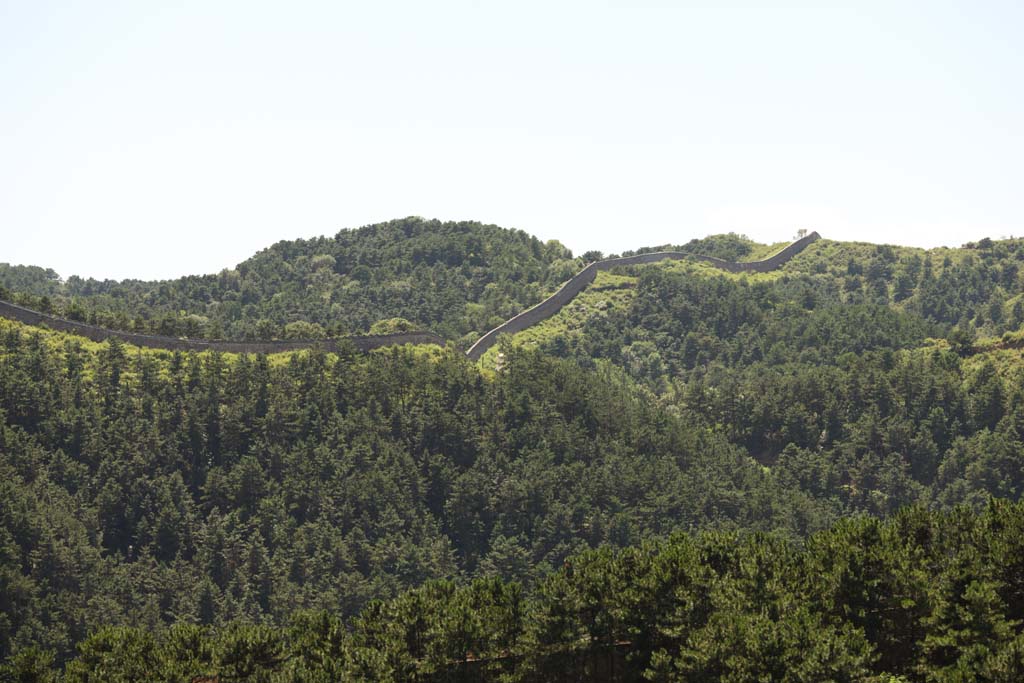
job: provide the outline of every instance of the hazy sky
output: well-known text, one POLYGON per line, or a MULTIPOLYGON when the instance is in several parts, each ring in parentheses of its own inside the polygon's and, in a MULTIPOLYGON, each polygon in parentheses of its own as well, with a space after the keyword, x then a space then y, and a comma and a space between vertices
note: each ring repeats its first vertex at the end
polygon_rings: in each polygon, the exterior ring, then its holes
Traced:
POLYGON ((0 261, 50 266, 65 276, 163 278, 228 268, 277 240, 314 236, 408 215, 494 223, 563 242, 577 253, 593 248, 608 252, 687 240, 714 232, 739 231, 763 242, 789 239, 799 227, 819 230, 825 237, 922 245, 955 245, 984 236, 1024 235, 1024 10, 1020 2, 863 2, 844 5, 652 2, 345 2, 62 2, 0 0, 0 261))

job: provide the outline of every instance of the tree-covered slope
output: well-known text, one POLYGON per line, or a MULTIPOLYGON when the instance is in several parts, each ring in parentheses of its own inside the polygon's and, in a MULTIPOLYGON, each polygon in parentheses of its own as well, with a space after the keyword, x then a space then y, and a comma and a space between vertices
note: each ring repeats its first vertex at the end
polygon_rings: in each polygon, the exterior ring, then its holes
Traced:
POLYGON ((384 320, 382 331, 392 331, 385 322, 398 317, 453 340, 470 339, 537 301, 581 266, 566 248, 555 242, 544 243, 522 232, 471 222, 445 222, 410 218, 339 232, 336 236, 280 242, 236 266, 214 275, 193 276, 162 282, 84 280, 73 275, 63 281, 51 270, 0 264, 0 287, 25 304, 112 328, 179 336, 244 339, 297 338, 366 332, 384 320))
MULTIPOLYGON (((845 351, 920 347, 926 337, 944 337, 961 346, 980 336, 996 336, 1019 330, 1024 321, 1024 277, 1019 266, 1024 257, 1024 240, 988 241, 958 249, 927 250, 822 240, 812 243, 776 272, 754 275, 725 273, 704 264, 675 262, 620 269, 613 287, 606 278, 604 289, 625 290, 622 294, 603 296, 597 293, 554 322, 543 335, 534 331, 522 339, 562 355, 610 359, 624 367, 643 350, 632 347, 636 343, 657 354, 651 374, 673 376, 710 363, 738 366, 762 361, 777 363, 801 358, 806 362, 827 363, 845 351)), ((720 236, 697 249, 727 251, 736 258, 749 253, 754 246, 734 236, 720 236)))
MULTIPOLYGON (((66 680, 177 680, 302 681, 448 681, 521 683, 563 681, 736 681, 906 683, 911 681, 1015 683, 1024 675, 1024 532, 1024 506, 994 502, 977 514, 961 508, 948 515, 911 507, 884 523, 868 518, 845 519, 800 545, 769 535, 742 536, 720 532, 685 534, 616 551, 608 548, 576 554, 542 580, 536 593, 526 595, 520 585, 484 577, 464 585, 436 580, 389 600, 373 602, 352 620, 328 612, 296 613, 283 628, 236 621, 224 629, 179 622, 171 628, 105 628, 92 633, 66 668, 66 680)), ((5 667, 10 680, 49 680, 53 673, 47 653, 24 650, 5 667)))
MULTIPOLYGON (((482 333, 540 300, 587 263, 604 255, 591 251, 576 259, 557 242, 542 243, 522 232, 474 223, 447 223, 410 218, 338 233, 335 237, 281 242, 222 273, 161 282, 83 280, 73 275, 64 281, 50 269, 0 264, 0 294, 35 308, 118 329, 178 336, 245 339, 314 338, 326 335, 399 331, 413 327, 433 331, 466 347, 482 333)), ((816 291, 797 303, 888 306, 935 324, 942 335, 957 326, 961 331, 995 334, 1017 329, 1024 320, 1024 303, 1020 295, 1019 263, 1024 253, 1021 240, 985 241, 958 249, 927 250, 824 240, 812 245, 783 267, 780 274, 794 276, 816 291)), ((734 233, 625 253, 671 250, 741 261, 764 258, 779 245, 760 245, 734 233)), ((632 271, 634 275, 659 269, 646 267, 632 271)), ((697 272, 721 275, 706 266, 697 272)), ((656 284, 652 297, 664 296, 656 284)))
MULTIPOLYGON (((988 494, 1017 499, 1024 493, 1024 415, 1020 387, 1024 378, 1020 324, 1020 280, 1016 260, 1024 255, 1018 242, 998 242, 969 249, 924 251, 822 241, 811 245, 779 272, 753 276, 725 274, 700 264, 678 263, 631 268, 599 277, 591 287, 556 316, 506 341, 503 350, 528 346, 590 367, 599 362, 612 362, 694 423, 716 431, 812 497, 842 502, 844 510, 888 514, 921 495, 940 504, 983 501, 988 494), (829 258, 845 262, 840 272, 829 258)), ((497 360, 497 349, 481 362, 492 367, 497 360)))
POLYGON ((416 352, 400 349, 342 358, 311 352, 255 357, 139 350, 113 343, 84 344, 71 337, 4 322, 0 355, 0 487, 0 579, 3 596, 0 644, 5 654, 38 644, 66 658, 85 635, 106 624, 154 628, 178 622, 283 624, 298 609, 321 609, 348 616, 369 602, 437 578, 501 577, 532 584, 575 552, 603 545, 624 547, 679 531, 699 529, 774 530, 795 538, 859 511, 885 515, 909 503, 983 505, 990 494, 1019 500, 1024 482, 1024 402, 1019 375, 939 348, 896 356, 889 351, 847 353, 836 367, 752 366, 734 374, 690 376, 674 395, 658 398, 610 364, 592 366, 511 348, 499 373, 484 373, 455 351, 416 352))
MULTIPOLYGON (((908 513, 884 527, 873 521, 844 522, 805 547, 792 545, 846 517, 890 517, 906 506, 987 508, 991 496, 1019 501, 1024 493, 1024 364, 1016 241, 931 251, 820 241, 775 273, 728 274, 699 263, 677 262, 604 273, 557 315, 502 343, 478 364, 454 349, 395 348, 362 355, 308 351, 266 357, 138 349, 0 321, 0 655, 26 668, 45 660, 32 646, 52 652, 72 677, 104 669, 112 652, 148 653, 180 677, 211 673, 261 680, 311 667, 310 680, 460 677, 467 669, 445 668, 455 660, 526 662, 513 672, 478 662, 476 671, 528 676, 549 666, 585 677, 598 657, 648 641, 626 661, 653 680, 737 680, 799 668, 790 654, 808 652, 853 681, 887 672, 910 680, 1004 680, 1020 648, 1017 587, 997 568, 1008 561, 993 544, 1009 542, 996 525, 1020 523, 1004 506, 985 520, 908 513), (522 622, 523 651, 510 646, 513 606, 522 622), (643 564, 663 552, 677 564, 643 564), (721 532, 669 542, 676 533, 721 532), (898 545, 910 523, 915 546, 898 545), (749 541, 752 532, 772 532, 772 540, 749 541), (249 655, 270 667, 259 674, 249 655)), ((569 277, 577 264, 522 234, 479 226, 411 221, 340 234, 337 239, 276 245, 230 274, 164 283, 120 283, 126 307, 203 300, 219 276, 265 287, 238 322, 314 291, 281 274, 321 263, 308 272, 350 288, 389 317, 404 313, 385 293, 401 278, 466 277, 515 252, 480 295, 444 288, 408 304, 419 312, 436 302, 444 326, 491 300, 495 308, 569 277), (452 243, 492 232, 506 250, 444 254, 452 243)), ((768 249, 732 235, 684 247, 733 259, 760 259, 768 249)), ((13 269, 21 289, 44 293, 63 306, 68 286, 41 269, 13 269)), ((109 291, 90 301, 118 301, 109 291)))
POLYGON ((338 358, 313 351, 270 357, 140 351, 115 342, 82 346, 73 338, 0 322, 0 603, 0 656, 33 643, 67 656, 87 633, 104 624, 157 625, 179 621, 221 624, 233 618, 280 624, 296 609, 319 608, 349 615, 369 601, 437 577, 499 576, 530 582, 581 549, 607 543, 619 546, 682 529, 715 527, 777 529, 793 534, 825 524, 837 512, 788 490, 722 437, 670 413, 615 371, 595 372, 536 354, 512 354, 507 370, 488 380, 455 350, 420 354, 401 349, 338 358))

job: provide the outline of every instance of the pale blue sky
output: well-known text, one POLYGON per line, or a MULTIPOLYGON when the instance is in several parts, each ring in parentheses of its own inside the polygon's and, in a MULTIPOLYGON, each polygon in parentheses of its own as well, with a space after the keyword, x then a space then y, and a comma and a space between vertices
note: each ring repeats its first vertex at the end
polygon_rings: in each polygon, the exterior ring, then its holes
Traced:
POLYGON ((51 266, 63 275, 154 278, 218 271, 279 240, 313 236, 407 215, 492 222, 561 241, 578 253, 592 248, 613 252, 735 230, 762 241, 787 240, 802 226, 829 237, 921 245, 955 245, 984 236, 1024 235, 1024 48, 1024 9, 1015 2, 740 3, 478 2, 61 2, 0 0, 0 261, 51 266))

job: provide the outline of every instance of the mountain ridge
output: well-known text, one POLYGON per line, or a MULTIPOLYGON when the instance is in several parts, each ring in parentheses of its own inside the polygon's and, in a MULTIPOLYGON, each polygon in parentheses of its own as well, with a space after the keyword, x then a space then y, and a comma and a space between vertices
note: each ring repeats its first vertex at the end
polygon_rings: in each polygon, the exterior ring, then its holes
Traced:
MULTIPOLYGON (((66 319, 5 301, 0 300, 0 316, 32 325, 46 325, 52 328, 100 341, 114 337, 136 346, 169 350, 214 350, 232 353, 276 353, 320 346, 329 351, 337 351, 340 343, 350 342, 361 352, 384 346, 404 344, 430 344, 445 345, 443 338, 434 333, 420 330, 388 334, 352 335, 340 338, 293 340, 206 340, 126 332, 66 319)), ((598 271, 624 266, 654 263, 658 261, 692 259, 705 262, 730 272, 765 272, 779 267, 821 236, 813 231, 764 260, 746 262, 734 262, 707 255, 673 251, 648 252, 631 256, 602 259, 590 263, 546 299, 489 331, 472 345, 466 355, 475 362, 496 342, 499 335, 521 331, 554 315, 594 280, 598 271)))

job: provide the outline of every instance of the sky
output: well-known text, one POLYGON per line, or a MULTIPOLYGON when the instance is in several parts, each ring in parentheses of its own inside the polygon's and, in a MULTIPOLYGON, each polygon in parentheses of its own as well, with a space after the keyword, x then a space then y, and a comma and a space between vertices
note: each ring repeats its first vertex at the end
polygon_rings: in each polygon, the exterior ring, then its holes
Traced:
POLYGON ((591 249, 611 253, 733 231, 763 242, 785 242, 801 227, 834 239, 935 246, 1024 234, 1024 49, 1024 2, 886 2, 828 3, 465 1, 196 2, 0 0, 0 262, 41 265, 66 276, 155 279, 221 271, 280 240, 317 236, 405 216, 489 222, 562 242, 577 254, 591 249))

